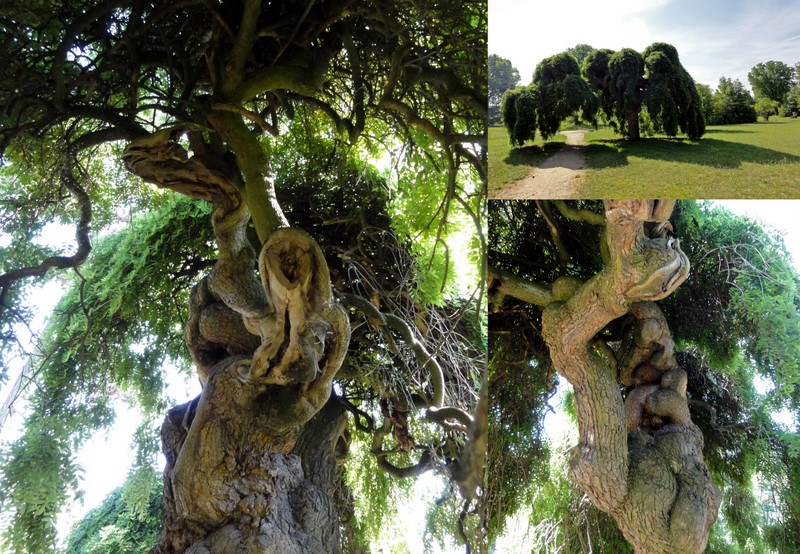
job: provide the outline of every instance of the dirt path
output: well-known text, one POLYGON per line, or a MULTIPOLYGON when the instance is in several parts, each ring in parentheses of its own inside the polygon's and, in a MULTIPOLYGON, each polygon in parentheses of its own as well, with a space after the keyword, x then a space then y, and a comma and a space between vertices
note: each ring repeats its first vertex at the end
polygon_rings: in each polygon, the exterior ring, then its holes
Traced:
POLYGON ((580 130, 562 132, 566 137, 566 146, 544 161, 539 167, 535 168, 523 179, 505 186, 501 191, 491 196, 492 199, 525 199, 548 198, 555 199, 580 198, 581 184, 585 173, 584 169, 586 164, 583 149, 585 131, 580 130))

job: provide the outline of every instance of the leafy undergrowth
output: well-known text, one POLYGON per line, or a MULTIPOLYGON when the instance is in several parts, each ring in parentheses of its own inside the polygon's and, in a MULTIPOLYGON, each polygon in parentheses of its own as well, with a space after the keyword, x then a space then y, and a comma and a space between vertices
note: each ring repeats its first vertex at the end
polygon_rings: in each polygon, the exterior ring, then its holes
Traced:
POLYGON ((700 141, 659 136, 635 142, 623 141, 609 129, 586 134, 588 171, 585 182, 587 198, 650 197, 656 190, 661 197, 680 198, 767 198, 798 197, 800 191, 800 119, 774 118, 767 122, 737 125, 711 126, 700 141))
POLYGON ((517 148, 512 147, 509 141, 508 134, 504 127, 489 127, 489 154, 489 193, 490 197, 501 190, 504 185, 524 178, 531 170, 539 165, 548 157, 561 148, 566 139, 564 135, 559 134, 545 141, 539 136, 533 141, 527 142, 524 146, 517 148))

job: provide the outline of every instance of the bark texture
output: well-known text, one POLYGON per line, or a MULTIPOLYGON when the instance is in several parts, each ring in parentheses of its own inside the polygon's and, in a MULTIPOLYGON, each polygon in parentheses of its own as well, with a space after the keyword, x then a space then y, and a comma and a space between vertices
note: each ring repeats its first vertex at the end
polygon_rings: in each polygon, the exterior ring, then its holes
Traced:
POLYGON ((333 378, 344 360, 351 334, 346 310, 332 297, 329 270, 320 248, 308 234, 294 228, 274 228, 286 221, 277 207, 260 219, 259 236, 266 237, 257 259, 246 233, 250 215, 242 195, 246 190, 230 157, 207 150, 194 136, 193 149, 204 153, 191 156, 173 140, 173 131, 163 132, 130 143, 122 157, 130 171, 155 184, 214 203, 212 221, 220 254, 214 268, 193 288, 185 337, 204 389, 196 400, 171 410, 162 427, 163 449, 167 459, 164 478, 166 515, 164 531, 153 553, 276 553, 305 554, 340 551, 338 515, 333 503, 337 467, 336 458, 346 426, 343 408, 330 396, 333 378))
POLYGON ((542 331, 556 369, 573 384, 581 441, 570 453, 571 475, 596 506, 612 515, 638 554, 701 553, 704 549, 722 497, 712 482, 702 457, 703 435, 690 419, 686 396, 686 373, 677 366, 673 353, 674 346, 662 313, 654 302, 671 294, 689 274, 688 260, 670 233, 668 221, 674 202, 616 201, 606 203, 607 234, 609 258, 604 269, 565 298, 558 293, 543 311, 542 331), (632 319, 617 350, 599 339, 597 335, 609 322, 627 315, 632 319), (633 386, 624 402, 620 384, 633 386))

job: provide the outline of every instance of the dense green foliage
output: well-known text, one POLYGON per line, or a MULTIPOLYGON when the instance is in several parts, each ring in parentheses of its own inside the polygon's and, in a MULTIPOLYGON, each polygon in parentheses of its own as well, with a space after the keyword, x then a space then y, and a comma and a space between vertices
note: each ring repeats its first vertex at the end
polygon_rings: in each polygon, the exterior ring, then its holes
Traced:
POLYGON ((163 205, 121 232, 96 242, 92 263, 72 279, 72 285, 55 310, 39 346, 41 354, 35 369, 37 386, 30 398, 24 433, 2 456, 2 505, 16 514, 5 538, 13 545, 26 545, 33 552, 45 552, 54 539, 53 521, 70 494, 77 491, 77 469, 71 453, 96 430, 113 422, 113 397, 108 393, 116 388, 150 416, 165 409, 162 372, 166 363, 188 366, 181 328, 176 325, 184 311, 192 278, 202 266, 196 263, 209 258, 212 252, 207 208, 191 201, 174 198, 162 198, 163 205), (176 252, 183 252, 185 257, 174 256, 176 252))
POLYGON ((762 117, 768 122, 770 116, 777 115, 780 104, 777 102, 768 98, 759 98, 756 102, 754 107, 758 115, 762 117))
POLYGON ((738 79, 731 79, 722 77, 714 94, 712 105, 712 117, 710 124, 716 125, 727 124, 752 123, 757 122, 757 114, 754 106, 755 102, 752 96, 738 79))
POLYGON ((677 135, 679 130, 694 140, 704 134, 705 124, 701 102, 694 81, 680 62, 677 50, 671 45, 664 43, 653 43, 640 54, 633 49, 623 49, 617 52, 598 50, 588 56, 583 64, 582 71, 594 90, 600 95, 603 109, 611 124, 627 137, 635 140, 639 138, 639 120, 643 105, 647 109, 647 116, 655 131, 671 136, 677 135))
POLYGON ((560 53, 541 61, 536 67, 533 78, 533 85, 538 92, 538 102, 536 108, 536 125, 543 138, 547 139, 557 133, 562 120, 579 111, 582 118, 588 121, 593 121, 594 115, 597 110, 597 101, 586 82, 582 79, 577 61, 571 54, 560 53))
POLYGON ((145 468, 141 473, 132 475, 123 487, 119 487, 109 494, 100 506, 90 511, 72 530, 66 542, 65 554, 146 554, 157 540, 161 530, 163 511, 162 478, 151 468, 145 468))
POLYGON ((766 98, 778 103, 782 103, 791 88, 795 78, 795 72, 794 68, 782 62, 772 60, 764 63, 760 63, 753 67, 748 74, 748 80, 755 94, 756 98, 766 98))
MULTIPOLYGON (((705 441, 704 455, 714 479, 724 493, 722 515, 714 530, 711 551, 794 552, 799 548, 796 523, 800 498, 795 490, 800 457, 795 430, 776 422, 771 416, 783 410, 795 416, 800 408, 800 280, 778 234, 720 208, 692 201, 679 203, 671 219, 692 268, 690 278, 661 304, 680 352, 679 362, 689 375, 689 395, 693 421, 703 430, 705 441)), ((571 544, 581 532, 586 533, 587 520, 577 516, 575 497, 559 473, 556 462, 547 463, 549 451, 558 452, 558 445, 542 440, 543 415, 558 384, 545 346, 539 334, 541 309, 508 298, 490 317, 490 368, 499 389, 509 380, 515 398, 500 397, 494 407, 492 436, 498 445, 523 435, 532 446, 507 454, 490 474, 490 482, 506 499, 492 515, 499 524, 520 507, 533 523, 542 522, 542 530, 551 525, 551 546, 571 544), (525 473, 531 484, 527 488, 502 477, 530 466, 539 470, 525 473), (531 418, 514 418, 521 405, 514 398, 524 399, 531 418), (503 361, 504 343, 525 345, 503 361), (548 489, 547 501, 535 491, 548 489)), ((490 206, 490 264, 545 285, 564 273, 584 280, 602 268, 601 228, 583 219, 578 220, 551 202, 518 202, 490 206)), ((619 537, 599 523, 590 524, 593 551, 617 552, 619 537)), ((578 202, 571 207, 601 214, 601 206, 595 202, 578 202)), ((589 522, 601 517, 592 507, 589 522)))
POLYGON ((522 86, 506 92, 502 98, 501 109, 502 119, 508 133, 512 145, 521 145, 530 140, 534 139, 536 135, 536 113, 538 92, 534 86, 522 86))
POLYGON ((521 146, 525 141, 534 140, 537 130, 546 141, 557 133, 562 120, 579 111, 585 119, 592 120, 597 109, 597 101, 585 81, 581 78, 579 66, 572 54, 562 53, 546 59, 539 63, 534 72, 532 84, 509 91, 503 95, 501 107, 502 117, 512 143, 521 146))
POLYGON ((781 107, 780 115, 785 116, 797 116, 800 112, 800 84, 795 84, 787 94, 785 101, 781 107))
POLYGON ((702 101, 692 78, 681 64, 676 49, 671 45, 664 43, 653 43, 642 53, 628 48, 615 52, 608 49, 594 50, 583 44, 541 61, 536 68, 531 85, 524 90, 508 91, 502 99, 502 115, 512 144, 521 145, 527 140, 532 140, 537 130, 545 140, 557 133, 562 121, 572 115, 576 122, 579 117, 596 125, 598 111, 602 110, 606 120, 615 130, 632 140, 639 140, 641 122, 646 122, 646 131, 675 136, 680 131, 692 139, 699 139, 705 131, 705 119, 702 101))
POLYGON ((501 57, 495 54, 489 55, 488 77, 489 105, 499 105, 502 96, 507 90, 515 88, 519 84, 520 78, 518 70, 512 65, 510 60, 501 57))
POLYGON ((668 136, 676 136, 679 130, 691 139, 699 139, 705 132, 705 123, 701 100, 694 81, 681 64, 676 49, 671 45, 664 43, 654 43, 646 48, 643 54, 647 70, 647 86, 644 102, 650 118, 654 123, 655 132, 662 132, 668 136))

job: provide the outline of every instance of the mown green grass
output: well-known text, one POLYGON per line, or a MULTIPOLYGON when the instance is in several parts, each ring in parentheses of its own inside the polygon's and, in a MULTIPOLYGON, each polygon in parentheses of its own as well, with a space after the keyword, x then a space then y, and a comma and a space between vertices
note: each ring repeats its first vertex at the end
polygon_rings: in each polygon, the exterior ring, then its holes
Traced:
POLYGON ((513 148, 509 142, 507 132, 504 127, 490 127, 488 137, 489 181, 488 179, 489 194, 499 191, 504 185, 524 178, 534 168, 541 164, 544 160, 562 147, 566 137, 559 134, 545 142, 538 136, 535 141, 528 142, 520 148, 513 148))
POLYGON ((772 118, 767 122, 741 125, 711 126, 699 141, 661 137, 648 138, 637 142, 624 141, 607 129, 586 134, 589 145, 586 150, 588 168, 583 196, 587 198, 649 197, 655 195, 672 198, 769 198, 800 197, 800 119, 772 118))

